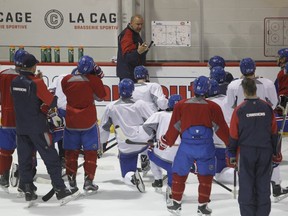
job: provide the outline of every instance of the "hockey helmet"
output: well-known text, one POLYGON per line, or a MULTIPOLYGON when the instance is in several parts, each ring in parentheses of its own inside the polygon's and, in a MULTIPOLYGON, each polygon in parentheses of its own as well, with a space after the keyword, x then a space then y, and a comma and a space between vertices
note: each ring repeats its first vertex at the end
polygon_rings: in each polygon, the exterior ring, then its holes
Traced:
POLYGON ((210 79, 210 86, 208 95, 209 97, 214 96, 219 94, 219 83, 214 79, 210 79))
POLYGON ((118 86, 120 96, 124 98, 128 98, 131 97, 135 87, 134 88, 134 83, 131 79, 127 78, 123 78, 125 79, 121 80, 118 86))
POLYGON ((200 76, 194 80, 193 84, 193 88, 195 95, 200 95, 202 96, 208 93, 210 86, 210 81, 208 77, 204 76, 200 76))
POLYGON ((168 100, 168 107, 171 109, 173 109, 176 103, 178 103, 181 99, 182 101, 182 96, 178 94, 174 94, 170 96, 168 100))
POLYGON ((219 66, 223 68, 225 68, 226 64, 225 63, 224 57, 223 59, 221 56, 214 56, 210 58, 208 62, 209 67, 210 69, 214 67, 219 66))
POLYGON ((219 83, 223 83, 225 80, 226 73, 224 69, 220 66, 217 66, 210 69, 210 78, 215 80, 219 83))
POLYGON ((22 67, 23 65, 23 57, 27 54, 29 53, 23 49, 19 49, 15 52, 14 57, 14 65, 18 67, 22 67))
POLYGON ((137 80, 142 79, 146 79, 144 80, 148 79, 148 70, 142 65, 138 66, 136 66, 134 70, 134 78, 137 80))
POLYGON ((255 73, 256 67, 256 65, 253 59, 249 58, 245 58, 240 61, 240 69, 241 73, 245 76, 246 75, 250 75, 254 73, 255 73))
POLYGON ((288 62, 288 48, 283 48, 279 50, 278 49, 278 54, 277 65, 281 67, 284 67, 285 63, 288 62))
POLYGON ((94 62, 93 58, 89 56, 85 55, 81 57, 78 63, 78 64, 77 68, 79 73, 84 74, 88 74, 92 72, 93 72, 95 63, 94 62))

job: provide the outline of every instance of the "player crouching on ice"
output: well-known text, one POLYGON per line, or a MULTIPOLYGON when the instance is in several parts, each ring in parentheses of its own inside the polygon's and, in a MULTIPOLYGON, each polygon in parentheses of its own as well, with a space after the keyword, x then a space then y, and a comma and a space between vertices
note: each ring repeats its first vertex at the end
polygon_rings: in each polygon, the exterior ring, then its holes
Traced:
POLYGON ((180 143, 180 137, 178 137, 175 144, 171 148, 167 148, 164 150, 159 150, 159 141, 162 135, 167 131, 172 114, 173 109, 175 104, 182 100, 181 95, 175 94, 176 95, 171 95, 168 101, 168 107, 165 111, 157 112, 153 113, 145 122, 143 126, 144 131, 150 135, 156 134, 157 146, 153 148, 151 145, 148 150, 148 154, 150 161, 151 171, 155 179, 152 185, 157 191, 162 189, 163 184, 163 180, 162 169, 166 170, 168 179, 166 191, 166 203, 171 202, 170 197, 171 197, 172 177, 172 164, 180 143))
POLYGON ((124 78, 119 84, 119 91, 120 97, 119 99, 108 104, 106 107, 101 120, 100 129, 100 135, 101 143, 107 142, 110 132, 110 128, 112 124, 115 126, 116 134, 116 138, 118 143, 119 157, 121 172, 124 182, 128 185, 136 187, 141 192, 145 192, 145 187, 137 168, 138 155, 148 148, 147 141, 152 138, 146 134, 141 126, 142 126, 146 119, 152 115, 153 111, 145 101, 141 100, 135 100, 131 97, 134 90, 134 82, 130 79, 124 78), (128 139, 130 142, 126 143, 128 139))

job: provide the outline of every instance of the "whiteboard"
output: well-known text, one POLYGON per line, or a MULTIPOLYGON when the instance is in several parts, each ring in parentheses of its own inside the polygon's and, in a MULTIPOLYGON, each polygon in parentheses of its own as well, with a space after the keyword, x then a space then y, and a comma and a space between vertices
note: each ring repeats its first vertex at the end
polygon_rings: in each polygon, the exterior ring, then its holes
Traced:
POLYGON ((179 47, 183 46, 187 47, 191 46, 191 22, 189 21, 152 21, 151 25, 152 35, 152 39, 154 42, 154 46, 174 46, 179 47))

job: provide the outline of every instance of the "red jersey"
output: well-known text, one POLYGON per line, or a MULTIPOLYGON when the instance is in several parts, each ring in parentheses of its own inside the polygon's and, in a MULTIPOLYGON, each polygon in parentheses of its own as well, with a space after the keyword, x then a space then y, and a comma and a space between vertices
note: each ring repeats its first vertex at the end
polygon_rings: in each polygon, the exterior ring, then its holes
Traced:
POLYGON ((66 113, 66 118, 65 116, 66 124, 67 129, 87 129, 97 123, 97 115, 95 103, 95 99, 102 100, 106 95, 105 89, 101 79, 96 76, 91 74, 81 75, 73 75, 69 74, 62 79, 61 83, 63 91, 67 98, 66 113))
POLYGON ((210 128, 214 128, 214 130, 217 135, 225 144, 227 147, 229 135, 229 129, 225 120, 221 109, 219 105, 212 101, 201 98, 191 97, 193 98, 186 99, 179 102, 175 105, 169 126, 169 127, 165 135, 166 140, 168 145, 172 146, 175 142, 179 134, 181 135, 183 132, 192 126, 204 126, 210 128))
POLYGON ((12 80, 19 75, 15 70, 11 68, 0 72, 0 100, 2 116, 1 117, 1 121, 2 127, 7 128, 14 128, 16 127, 16 123, 15 116, 13 99, 10 92, 10 88, 12 80))
POLYGON ((278 87, 278 95, 283 95, 288 96, 288 74, 284 73, 284 69, 283 69, 278 73, 277 77, 278 87))

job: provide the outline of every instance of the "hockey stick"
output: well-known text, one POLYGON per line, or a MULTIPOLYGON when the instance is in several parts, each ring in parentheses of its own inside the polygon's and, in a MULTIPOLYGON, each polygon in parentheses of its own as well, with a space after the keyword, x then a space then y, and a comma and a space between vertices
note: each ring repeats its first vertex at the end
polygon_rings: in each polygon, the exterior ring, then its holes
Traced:
POLYGON ((232 189, 231 189, 225 185, 213 178, 212 181, 222 187, 230 192, 232 192, 232 189))
POLYGON ((127 138, 118 124, 117 126, 116 124, 115 128, 116 134, 118 134, 121 140, 124 140, 126 144, 130 144, 143 145, 150 145, 154 143, 153 140, 149 140, 146 142, 141 142, 133 141, 129 139, 127 139, 127 138))
MULTIPOLYGON (((42 197, 42 199, 45 203, 46 202, 52 198, 55 193, 55 191, 53 187, 47 194, 42 197)), ((78 165, 78 168, 82 167, 84 164, 84 162, 82 162, 82 163, 78 165)), ((61 176, 62 178, 66 176, 67 174, 66 173, 61 176)))
POLYGON ((233 198, 236 199, 237 195, 237 172, 238 170, 237 165, 234 169, 234 173, 233 188, 233 198))
POLYGON ((287 102, 284 110, 283 113, 283 118, 280 130, 278 132, 279 137, 278 138, 277 142, 276 151, 277 153, 280 152, 281 148, 282 136, 283 138, 285 123, 286 123, 286 119, 288 110, 288 104, 287 102))

